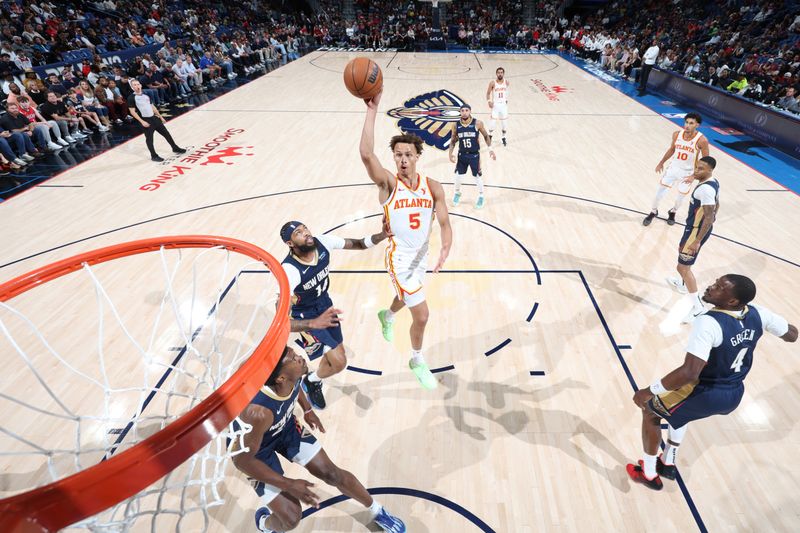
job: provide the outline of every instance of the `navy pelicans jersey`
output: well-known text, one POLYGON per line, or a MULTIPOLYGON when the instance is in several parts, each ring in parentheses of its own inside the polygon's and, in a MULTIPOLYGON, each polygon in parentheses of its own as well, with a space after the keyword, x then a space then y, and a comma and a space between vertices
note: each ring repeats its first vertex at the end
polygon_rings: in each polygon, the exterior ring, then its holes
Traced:
POLYGON ((294 407, 301 388, 299 379, 289 396, 281 398, 265 384, 250 403, 258 405, 271 411, 273 418, 273 423, 264 434, 256 457, 262 460, 269 458, 274 450, 281 442, 279 435, 286 429, 297 431, 294 421, 294 407))
MULTIPOLYGON (((324 235, 321 239, 315 237, 314 241, 316 245, 316 260, 311 263, 304 263, 296 256, 290 252, 282 262, 290 282, 290 287, 293 292, 291 315, 293 319, 314 318, 333 305, 328 293, 329 283, 329 273, 330 251, 322 241, 329 243, 336 239, 324 235), (292 268, 297 271, 297 275, 291 272, 292 268)), ((343 239, 337 239, 344 243, 343 239)))
POLYGON ((719 310, 713 309, 707 312, 706 316, 712 317, 720 326, 722 330, 722 343, 718 346, 712 348, 706 365, 699 376, 700 383, 709 385, 732 384, 739 384, 744 380, 751 368, 753 360, 753 352, 758 341, 763 333, 763 326, 761 317, 757 309, 751 306, 747 306, 742 316, 719 310))
POLYGON ((710 187, 714 190, 715 205, 719 203, 719 182, 714 178, 710 178, 699 185, 698 184, 691 196, 691 201, 689 206, 689 210, 686 222, 686 229, 694 228, 698 228, 701 226, 702 218, 700 211, 702 204, 701 200, 698 196, 698 190, 702 187, 710 187))
POLYGON ((466 155, 474 156, 479 154, 480 147, 479 144, 479 132, 477 128, 477 120, 473 116, 466 126, 460 119, 456 124, 456 131, 459 144, 459 156, 466 155))

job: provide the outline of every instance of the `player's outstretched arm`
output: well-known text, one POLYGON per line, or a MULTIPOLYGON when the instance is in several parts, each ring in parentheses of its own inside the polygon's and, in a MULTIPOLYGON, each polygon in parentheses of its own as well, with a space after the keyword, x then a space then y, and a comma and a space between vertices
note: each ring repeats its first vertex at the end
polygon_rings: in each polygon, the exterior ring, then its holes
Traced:
POLYGON ((359 148, 361 158, 371 179, 381 188, 391 190, 394 186, 392 173, 383 167, 374 152, 374 130, 378 106, 381 98, 382 92, 369 100, 365 101, 367 105, 367 111, 359 148))
POLYGON ((436 265, 432 271, 437 274, 441 269, 449 254, 452 244, 453 236, 443 188, 437 181, 428 179, 429 185, 434 201, 434 208, 441 232, 441 248, 439 257, 436 265))
POLYGON ((345 241, 344 249, 351 250, 362 250, 370 248, 392 235, 392 233, 384 216, 381 232, 360 239, 346 238, 345 241))

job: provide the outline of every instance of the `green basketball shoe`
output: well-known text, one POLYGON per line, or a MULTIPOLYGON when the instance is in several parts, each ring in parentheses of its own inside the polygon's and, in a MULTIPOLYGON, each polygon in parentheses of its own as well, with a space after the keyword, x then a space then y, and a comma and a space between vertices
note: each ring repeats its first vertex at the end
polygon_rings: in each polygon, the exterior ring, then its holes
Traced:
POLYGON ((412 358, 409 362, 409 367, 414 373, 423 388, 429 390, 433 390, 437 388, 437 381, 426 363, 416 364, 412 358))
POLYGON ((385 309, 378 312, 378 317, 381 324, 382 334, 384 338, 387 342, 393 342, 393 329, 394 321, 388 321, 385 316, 388 310, 385 309))

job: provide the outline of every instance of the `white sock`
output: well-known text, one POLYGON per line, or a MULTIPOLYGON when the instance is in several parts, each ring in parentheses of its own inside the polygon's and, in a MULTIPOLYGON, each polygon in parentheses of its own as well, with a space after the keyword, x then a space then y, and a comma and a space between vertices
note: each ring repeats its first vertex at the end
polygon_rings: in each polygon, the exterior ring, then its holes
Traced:
POLYGON ((390 309, 386 309, 386 311, 384 315, 385 320, 390 323, 394 321, 394 317, 395 313, 390 309))
POLYGON ((311 382, 319 382, 322 380, 318 376, 315 370, 314 372, 309 373, 307 377, 308 381, 311 382))
POLYGON ((482 176, 476 176, 476 182, 479 194, 479 196, 483 196, 484 192, 484 185, 483 181, 482 176))
POLYGON ((662 458, 662 463, 666 465, 674 465, 676 460, 677 453, 681 442, 685 435, 688 425, 686 425, 679 429, 675 429, 670 425, 668 425, 668 440, 662 458))
POLYGON ((461 174, 455 173, 454 178, 455 188, 455 192, 460 194, 463 175, 461 174))
POLYGON ((411 358, 415 364, 419 365, 420 364, 425 364, 424 356, 423 355, 421 350, 413 350, 412 348, 411 354, 411 358))
POLYGON ((382 509, 382 505, 375 500, 373 498, 373 502, 372 504, 369 508, 372 518, 373 518, 379 514, 382 509))
POLYGON ((656 465, 657 456, 653 455, 643 454, 643 468, 645 477, 650 480, 657 476, 656 465))

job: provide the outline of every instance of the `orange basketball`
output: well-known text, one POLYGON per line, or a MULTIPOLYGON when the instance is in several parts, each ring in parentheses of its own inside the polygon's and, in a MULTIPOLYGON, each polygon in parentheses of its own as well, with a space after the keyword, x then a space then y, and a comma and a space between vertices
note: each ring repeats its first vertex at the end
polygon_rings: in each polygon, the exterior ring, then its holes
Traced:
POLYGON ((344 70, 343 76, 344 82, 349 92, 360 99, 370 99, 379 93, 382 88, 383 82, 382 72, 379 66, 373 61, 364 57, 357 57, 349 62, 344 70))

